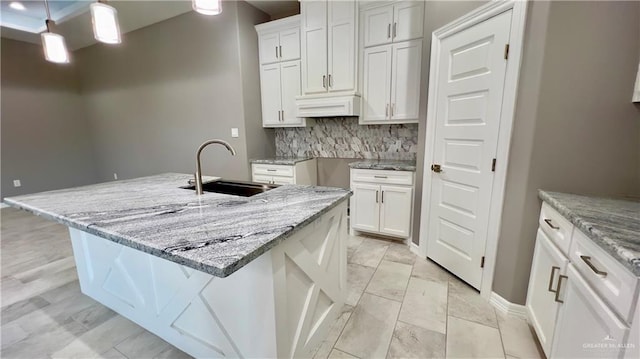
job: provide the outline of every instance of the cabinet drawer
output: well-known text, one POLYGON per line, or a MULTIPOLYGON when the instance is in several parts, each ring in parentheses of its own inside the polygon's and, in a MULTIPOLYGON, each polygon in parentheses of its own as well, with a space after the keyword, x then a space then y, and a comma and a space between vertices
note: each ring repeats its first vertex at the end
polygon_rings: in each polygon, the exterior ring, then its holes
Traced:
POLYGON ((252 181, 255 182, 260 183, 271 184, 272 180, 272 178, 271 176, 259 175, 254 174, 252 177, 252 181))
POLYGON ((386 184, 413 185, 413 172, 405 171, 390 171, 376 170, 356 169, 351 170, 351 180, 355 182, 368 182, 386 184))
POLYGON ((261 175, 276 176, 293 177, 294 173, 293 166, 281 165, 254 164, 252 167, 253 171, 252 170, 253 175, 261 175))
POLYGON ((589 284, 604 300, 610 304, 613 309, 619 313, 624 320, 631 322, 633 311, 633 301, 637 283, 637 278, 583 233, 579 229, 574 230, 572 243, 570 251, 570 260, 576 269, 589 284))
POLYGON ((275 176, 273 177, 272 178, 272 184, 282 185, 287 184, 294 184, 294 179, 291 177, 283 177, 275 176))
POLYGON ((572 234, 574 228, 573 224, 566 219, 558 212, 546 203, 543 201, 539 222, 540 228, 544 231, 554 244, 558 246, 565 255, 568 255, 571 242, 572 234))

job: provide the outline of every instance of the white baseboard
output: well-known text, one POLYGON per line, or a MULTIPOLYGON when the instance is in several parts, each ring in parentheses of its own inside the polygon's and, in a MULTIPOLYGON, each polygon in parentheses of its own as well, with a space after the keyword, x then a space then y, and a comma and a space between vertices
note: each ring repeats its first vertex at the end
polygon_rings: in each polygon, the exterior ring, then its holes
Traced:
POLYGON ((528 316, 526 306, 512 303, 508 301, 496 293, 492 291, 490 298, 490 302, 496 309, 505 314, 517 317, 524 319, 528 321, 528 316))
POLYGON ((422 254, 418 245, 411 241, 408 244, 410 251, 416 255, 421 258, 425 259, 427 258, 423 258, 422 254))

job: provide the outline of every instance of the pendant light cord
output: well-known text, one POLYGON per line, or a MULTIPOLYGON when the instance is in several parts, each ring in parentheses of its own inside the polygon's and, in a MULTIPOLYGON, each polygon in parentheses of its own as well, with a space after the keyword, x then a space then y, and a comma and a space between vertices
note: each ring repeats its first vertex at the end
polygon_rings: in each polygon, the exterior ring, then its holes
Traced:
POLYGON ((44 0, 45 7, 47 18, 45 21, 47 32, 51 32, 50 27, 51 18, 50 11, 49 7, 48 0, 44 0))

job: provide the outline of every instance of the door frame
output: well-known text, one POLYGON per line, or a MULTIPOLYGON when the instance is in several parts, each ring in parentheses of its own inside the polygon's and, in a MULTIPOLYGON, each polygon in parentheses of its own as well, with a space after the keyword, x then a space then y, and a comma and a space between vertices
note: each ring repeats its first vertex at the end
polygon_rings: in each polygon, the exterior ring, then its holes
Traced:
POLYGON ((427 112, 422 202, 421 206, 419 254, 424 257, 428 257, 427 248, 428 229, 430 213, 431 187, 433 174, 429 169, 433 159, 435 140, 435 124, 437 89, 437 70, 439 66, 439 59, 441 51, 440 41, 508 10, 512 10, 512 20, 509 38, 509 57, 506 70, 496 158, 497 164, 493 181, 493 189, 491 197, 485 253, 485 259, 480 292, 485 299, 490 299, 495 268, 497 247, 499 239, 508 164, 510 144, 514 119, 523 47, 523 41, 526 23, 527 1, 507 0, 505 1, 493 1, 467 14, 436 30, 432 33, 427 112))

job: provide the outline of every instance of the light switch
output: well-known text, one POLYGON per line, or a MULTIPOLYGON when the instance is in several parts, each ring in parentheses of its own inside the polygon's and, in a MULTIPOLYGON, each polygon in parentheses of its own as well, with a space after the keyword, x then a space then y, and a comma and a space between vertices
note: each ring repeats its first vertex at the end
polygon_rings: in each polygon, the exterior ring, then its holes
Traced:
POLYGON ((238 128, 232 128, 231 131, 231 137, 235 138, 239 137, 239 133, 238 128))

